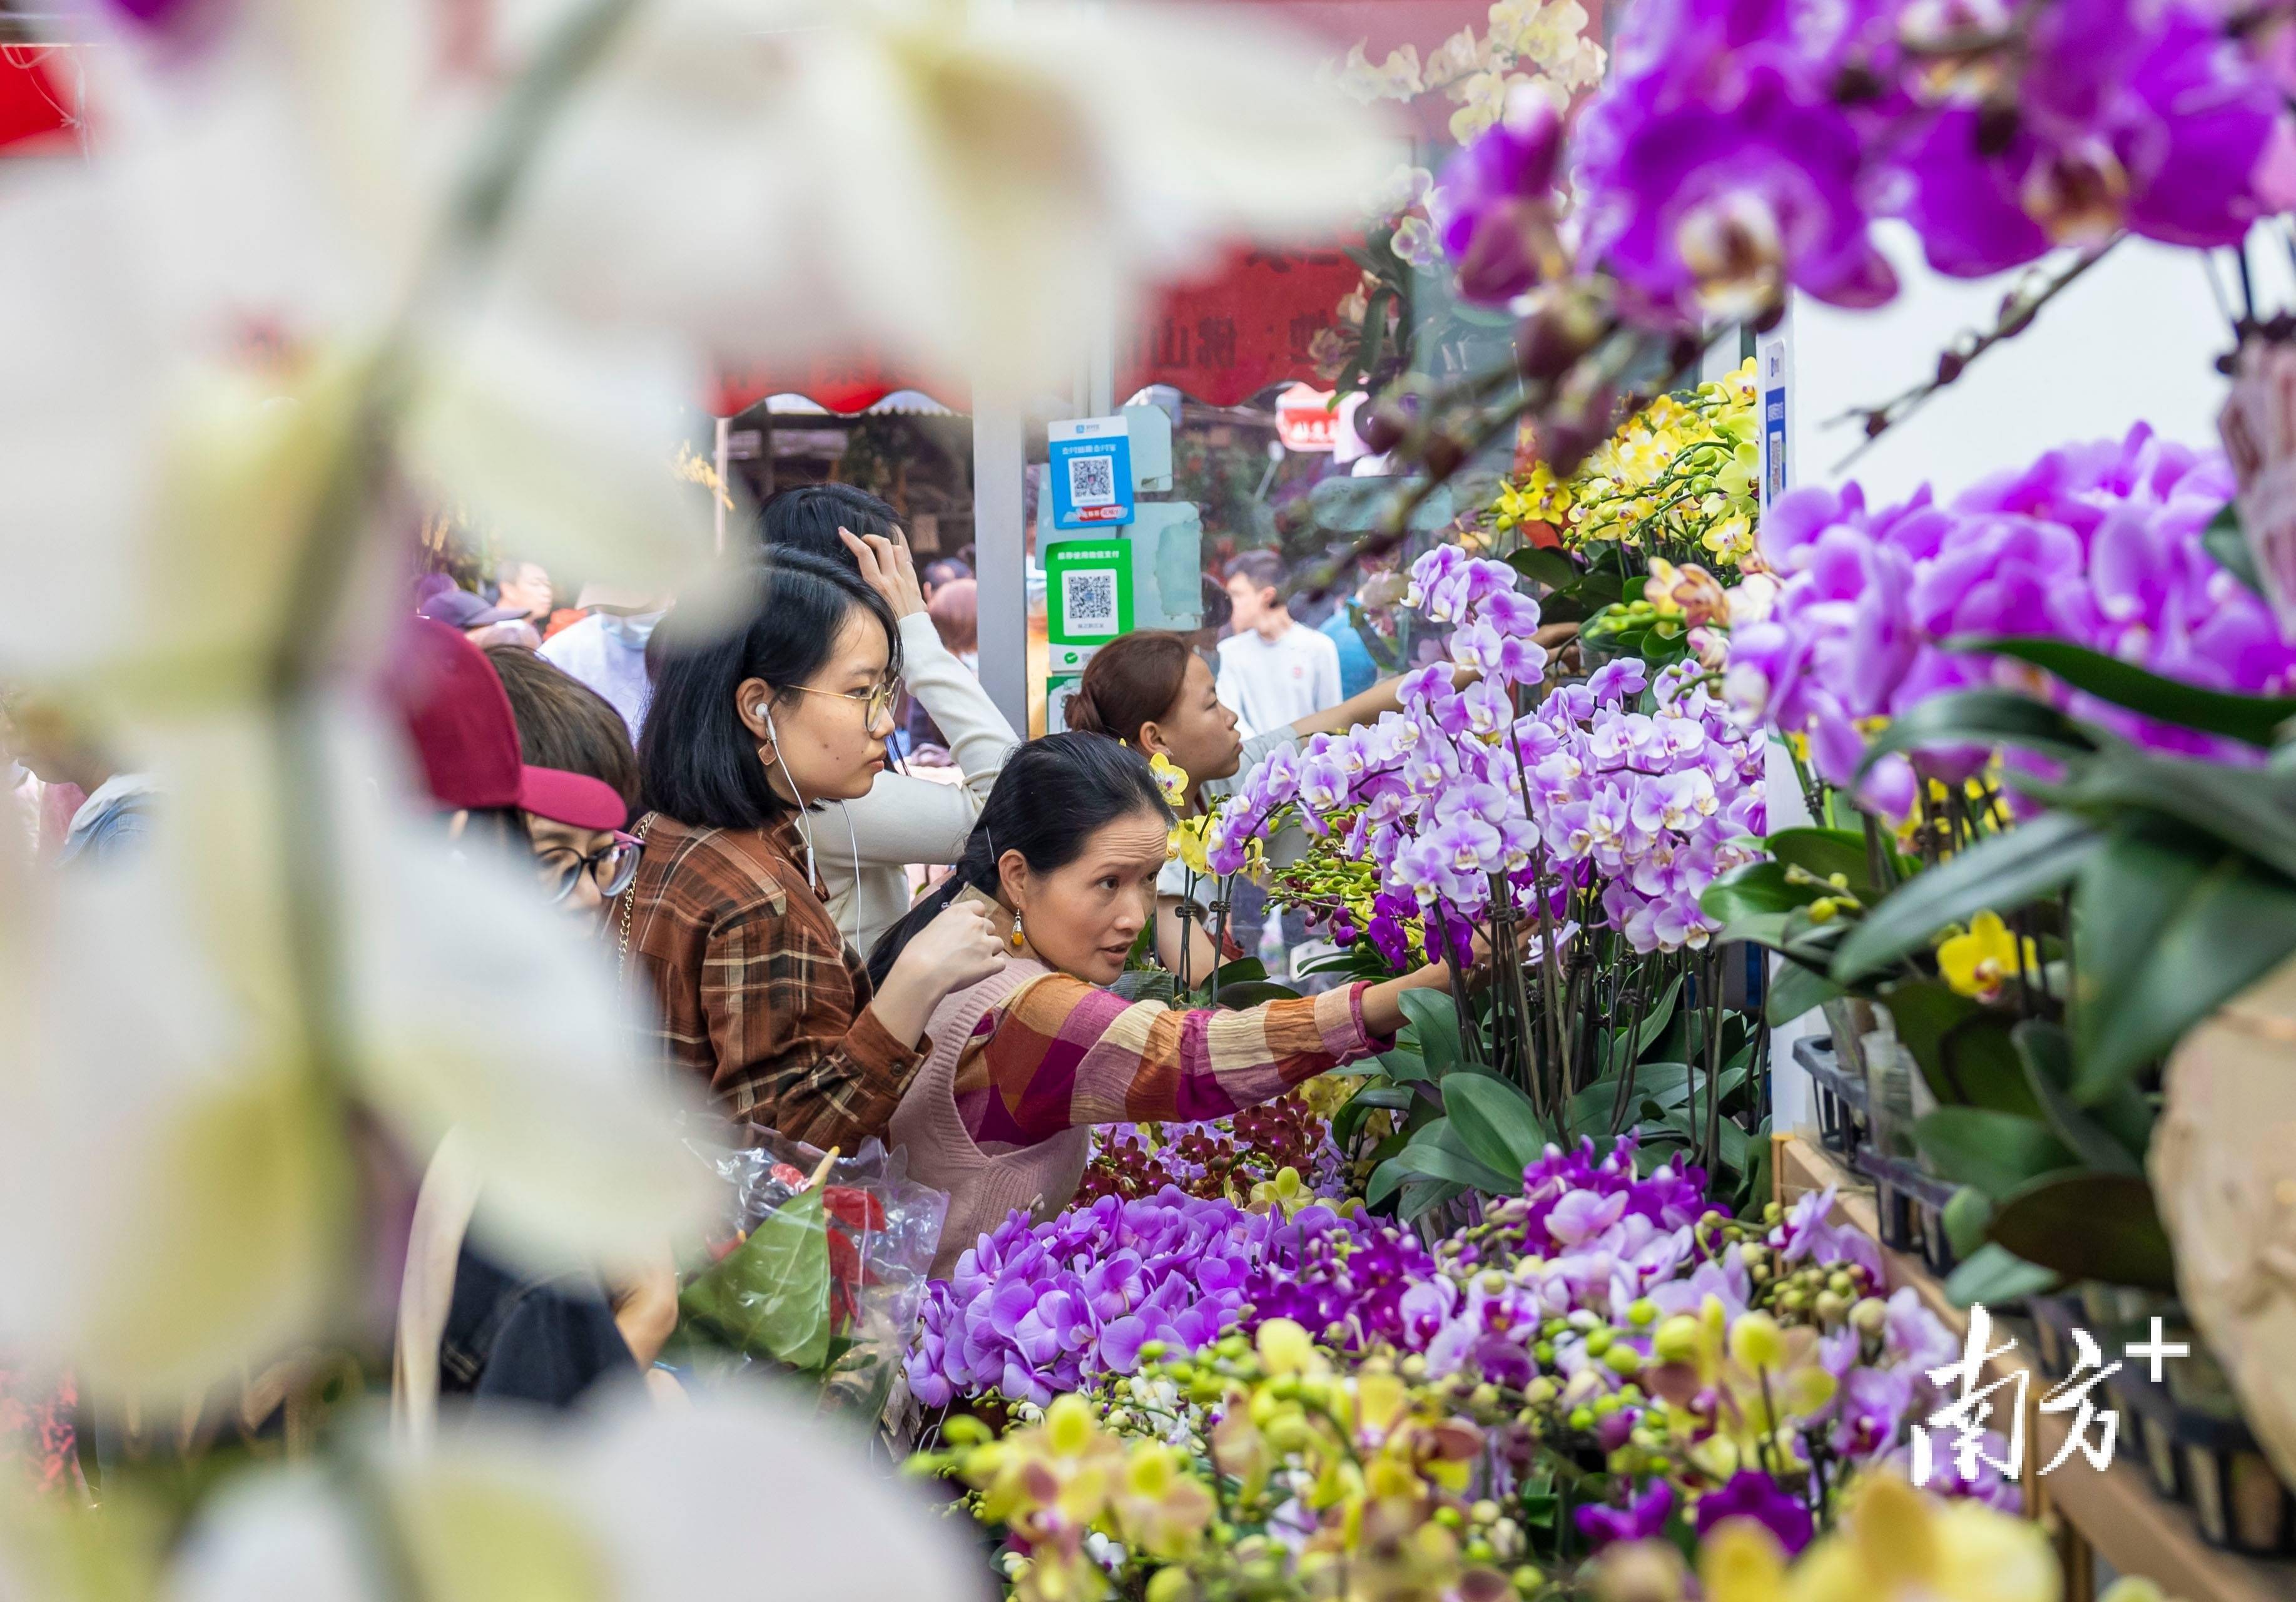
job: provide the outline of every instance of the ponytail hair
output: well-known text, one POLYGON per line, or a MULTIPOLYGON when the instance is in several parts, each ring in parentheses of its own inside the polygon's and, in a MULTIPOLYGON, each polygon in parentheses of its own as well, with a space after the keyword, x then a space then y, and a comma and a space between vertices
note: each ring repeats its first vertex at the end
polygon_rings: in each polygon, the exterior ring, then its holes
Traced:
POLYGON ((1103 735, 1136 748, 1143 725, 1169 718, 1180 698, 1193 650, 1185 636, 1166 630, 1139 630, 1109 642, 1091 657, 1062 713, 1070 728, 1103 735))
POLYGON ((1093 834, 1111 822, 1142 812, 1152 812, 1168 825, 1173 816, 1149 764, 1141 753, 1101 735, 1073 730, 1030 740, 1010 752, 950 877, 882 936, 867 962, 873 985, 882 985, 906 944, 969 886, 995 897, 1000 887, 1000 861, 1004 851, 1019 850, 1033 873, 1052 873, 1077 859, 1093 834))

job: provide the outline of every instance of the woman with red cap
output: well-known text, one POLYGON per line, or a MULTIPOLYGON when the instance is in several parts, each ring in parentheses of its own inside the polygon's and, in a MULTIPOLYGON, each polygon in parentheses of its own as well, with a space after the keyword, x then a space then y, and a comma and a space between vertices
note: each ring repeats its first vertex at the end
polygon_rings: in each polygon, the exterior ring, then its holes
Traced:
MULTIPOLYGON (((675 1291, 665 1267, 656 1282, 611 1299, 592 1275, 532 1280, 510 1273, 465 1241, 480 1188, 451 1130, 429 1164, 417 1201, 402 1285, 393 1390, 394 1416, 418 1438, 430 1432, 441 1393, 567 1406, 600 1378, 646 1369, 676 1324, 675 1291)), ((391 685, 430 795, 446 812, 457 850, 496 849, 533 856, 548 898, 590 913, 627 884, 636 865, 636 841, 621 832, 628 805, 607 774, 529 765, 521 760, 521 733, 503 680, 477 647, 446 626, 418 618, 408 633, 391 685)))

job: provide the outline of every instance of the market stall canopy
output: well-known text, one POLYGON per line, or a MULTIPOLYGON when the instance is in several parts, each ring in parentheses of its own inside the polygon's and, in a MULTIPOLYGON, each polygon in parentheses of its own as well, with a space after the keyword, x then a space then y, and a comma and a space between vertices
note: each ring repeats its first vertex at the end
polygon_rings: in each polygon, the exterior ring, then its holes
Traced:
MULTIPOLYGON (((1117 393, 1163 383, 1213 406, 1233 406, 1279 382, 1318 381, 1312 348, 1318 333, 1337 324, 1336 307, 1357 286, 1361 269, 1341 251, 1242 250, 1231 253, 1219 270, 1201 280, 1166 290, 1144 322, 1118 341, 1117 393)), ((825 411, 846 415, 869 411, 898 390, 908 390, 961 412, 971 407, 968 386, 908 372, 879 350, 865 349, 804 363, 762 365, 721 372, 715 411, 731 416, 769 397, 801 395, 825 411)))

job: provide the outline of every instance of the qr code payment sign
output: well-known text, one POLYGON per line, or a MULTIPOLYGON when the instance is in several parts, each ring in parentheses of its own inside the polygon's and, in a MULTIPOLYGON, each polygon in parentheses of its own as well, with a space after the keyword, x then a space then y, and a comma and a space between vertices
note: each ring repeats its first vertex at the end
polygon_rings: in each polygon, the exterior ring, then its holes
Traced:
POLYGON ((1062 574, 1062 602, 1063 633, 1070 637, 1117 634, 1119 625, 1115 572, 1105 569, 1069 570, 1062 574))
POLYGON ((1078 508, 1111 505, 1115 502, 1114 462, 1110 455, 1073 455, 1067 459, 1070 503, 1078 508))

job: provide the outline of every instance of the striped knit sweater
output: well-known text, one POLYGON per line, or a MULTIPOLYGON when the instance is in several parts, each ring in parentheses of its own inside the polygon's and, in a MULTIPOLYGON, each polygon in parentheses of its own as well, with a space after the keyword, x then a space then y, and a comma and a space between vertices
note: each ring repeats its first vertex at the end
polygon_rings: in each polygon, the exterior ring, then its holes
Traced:
POLYGON ((1027 958, 943 1001, 927 1028, 933 1046, 892 1118, 891 1138, 907 1148, 910 1175, 952 1197, 934 1275, 946 1277, 961 1254, 1017 1208, 1045 1218, 1068 1205, 1082 1176, 1092 1123, 1210 1119, 1272 1099, 1318 1072, 1385 1048, 1363 1023, 1362 985, 1239 1011, 1175 1011, 1156 1001, 1134 1003, 1027 958))

